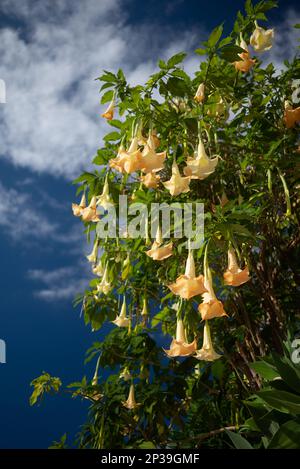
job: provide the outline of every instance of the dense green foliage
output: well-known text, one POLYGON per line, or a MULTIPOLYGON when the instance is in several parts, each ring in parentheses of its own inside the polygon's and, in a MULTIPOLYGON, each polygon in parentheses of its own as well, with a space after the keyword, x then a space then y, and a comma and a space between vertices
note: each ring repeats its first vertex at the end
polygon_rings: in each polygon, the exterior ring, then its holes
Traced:
MULTIPOLYGON (((300 366, 281 359, 288 332, 292 338, 299 329, 299 307, 297 301, 299 290, 299 162, 297 124, 287 127, 285 117, 285 100, 293 102, 294 82, 300 75, 300 64, 297 55, 279 71, 268 60, 268 53, 251 55, 255 62, 247 72, 240 71, 233 65, 245 51, 241 44, 240 33, 248 45, 256 22, 266 21, 265 13, 277 3, 263 0, 254 6, 247 0, 245 13, 239 12, 231 34, 224 38, 222 25, 216 28, 196 52, 199 56, 199 69, 192 78, 184 70, 185 53, 176 54, 166 62, 159 60, 159 71, 151 76, 145 85, 130 87, 121 69, 116 74, 106 71, 100 78, 103 105, 113 99, 120 117, 106 121, 111 128, 93 161, 97 168, 94 172, 82 174, 74 183, 79 184, 77 195, 84 191, 88 194, 88 202, 101 195, 107 177, 111 199, 117 208, 120 193, 149 206, 153 202, 203 202, 205 215, 205 244, 194 252, 197 273, 204 272, 204 248, 211 271, 217 297, 222 300, 227 316, 210 319, 213 344, 222 357, 212 363, 196 359, 192 355, 185 358, 168 358, 162 348, 169 349, 170 335, 175 336, 176 316, 183 320, 189 343, 195 338, 201 348, 204 324, 197 308, 201 300, 201 295, 182 301, 178 310, 174 306, 179 300, 167 287, 184 271, 187 254, 186 239, 173 239, 173 255, 157 262, 144 253, 150 246, 146 239, 114 238, 97 239, 102 266, 106 266, 106 279, 110 286, 109 291, 101 292, 97 287, 104 277, 95 276, 88 290, 76 300, 81 304, 85 322, 99 337, 87 353, 87 360, 97 362, 97 371, 93 379, 85 379, 72 385, 72 395, 90 399, 91 404, 88 417, 75 445, 80 448, 155 447, 229 447, 233 432, 242 428, 255 446, 259 446, 262 433, 265 447, 290 446, 282 436, 286 429, 299 435, 298 403, 300 366), (192 157, 200 137, 209 156, 220 155, 215 171, 203 180, 191 179, 189 192, 172 196, 161 183, 156 189, 149 189, 142 184, 137 173, 127 175, 110 167, 110 161, 116 158, 120 145, 128 148, 137 130, 140 139, 147 138, 149 131, 156 131, 159 140, 158 152, 167 151, 164 168, 158 172, 161 182, 169 181, 174 155, 182 175, 188 157, 192 157), (223 273, 227 267, 227 252, 229 244, 234 247, 240 263, 249 266, 250 280, 242 286, 234 287, 223 284, 223 273), (285 381, 267 381, 272 390, 262 388, 264 378, 269 378, 255 362, 272 353, 269 369, 276 370, 285 381), (279 392, 294 393, 295 405, 288 413, 269 400, 271 395, 280 400, 279 392), (106 327, 120 312, 125 294, 130 327, 106 327), (134 383, 137 406, 130 411, 123 404, 127 399, 130 383, 134 383), (200 102, 193 98, 201 82, 205 88, 205 98, 200 102), (298 388, 285 375, 284 366, 293 371, 298 388), (149 312, 143 310, 146 301, 149 312)), ((97 223, 84 221, 87 239, 97 237, 97 223)), ((55 445, 63 448, 64 441, 55 445)))

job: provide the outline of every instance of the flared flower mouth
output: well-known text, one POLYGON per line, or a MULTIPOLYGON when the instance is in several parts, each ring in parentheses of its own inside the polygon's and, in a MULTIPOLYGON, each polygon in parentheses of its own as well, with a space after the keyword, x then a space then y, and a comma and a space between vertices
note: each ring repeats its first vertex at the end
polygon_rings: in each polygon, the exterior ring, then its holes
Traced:
POLYGON ((109 190, 108 179, 106 176, 105 182, 102 193, 101 195, 97 197, 97 201, 96 205, 98 206, 102 206, 105 210, 107 210, 114 205, 114 203, 110 195, 109 190))
POLYGON ((256 52, 263 52, 271 49, 273 44, 274 34, 274 29, 270 29, 266 30, 264 28, 260 27, 259 27, 256 22, 256 27, 252 34, 250 38, 250 44, 256 52))
POLYGON ((74 204, 73 202, 72 207, 73 215, 77 217, 80 217, 82 213, 82 210, 86 208, 86 198, 84 192, 81 199, 81 200, 79 204, 74 204))
POLYGON ((145 173, 157 172, 163 169, 164 165, 164 162, 166 158, 166 151, 158 153, 156 153, 156 141, 152 133, 150 132, 147 142, 143 150, 142 154, 142 158, 141 162, 140 169, 145 173))
POLYGON ((171 242, 165 245, 161 245, 161 244, 154 241, 152 245, 150 250, 146 251, 146 254, 154 260, 156 260, 160 261, 172 256, 173 252, 173 243, 171 242))
POLYGON ((256 60, 252 59, 251 59, 248 47, 245 41, 241 37, 240 46, 245 52, 238 54, 241 59, 240 61, 236 61, 235 60, 234 65, 237 71, 240 71, 245 73, 249 71, 254 65, 256 60))
POLYGON ((186 193, 190 191, 189 185, 190 183, 190 177, 181 177, 179 169, 177 164, 174 160, 172 167, 172 174, 171 179, 163 183, 164 187, 169 191, 172 196, 176 196, 181 194, 182 193, 186 193))
POLYGON ((114 97, 108 106, 106 110, 102 115, 101 113, 101 117, 105 118, 107 120, 112 120, 114 118, 115 102, 114 97))
POLYGON ((176 333, 176 338, 173 338, 172 343, 171 341, 170 349, 168 350, 163 349, 166 354, 171 358, 180 356, 184 357, 186 356, 193 355, 196 351, 197 347, 197 343, 196 338, 192 343, 187 343, 185 330, 182 320, 177 320, 176 333))
POLYGON ((120 148, 117 157, 113 159, 111 159, 109 163, 111 168, 115 169, 120 172, 130 174, 137 171, 141 169, 142 158, 142 154, 138 147, 138 138, 134 137, 132 141, 128 150, 126 152, 121 146, 120 148))
POLYGON ((213 288, 211 272, 205 260, 205 265, 204 285, 207 291, 203 293, 202 298, 203 299, 202 303, 198 305, 198 310, 201 314, 202 320, 207 320, 218 317, 227 316, 227 314, 224 309, 222 301, 218 300, 216 296, 213 288))
POLYGON ((108 267, 106 263, 104 271, 103 276, 100 282, 97 286, 97 289, 98 293, 102 293, 106 295, 107 295, 112 288, 112 285, 110 281, 109 282, 108 271, 108 267))
POLYGON ((199 360, 208 361, 213 361, 218 359, 222 356, 215 352, 212 342, 211 338, 210 329, 208 321, 206 321, 204 327, 203 340, 203 344, 201 349, 196 351, 196 353, 195 358, 199 360))
POLYGON ((202 103, 204 101, 205 97, 205 87, 204 83, 201 83, 198 87, 198 88, 194 97, 194 100, 199 103, 202 103))
POLYGON ((202 180, 206 178, 215 171, 216 167, 218 163, 219 156, 218 155, 211 159, 206 153, 203 143, 201 139, 199 139, 199 142, 196 156, 195 158, 189 157, 186 162, 187 166, 184 169, 184 174, 192 179, 198 179, 202 180))
POLYGON ((97 213, 97 204, 96 206, 97 201, 97 197, 95 196, 93 196, 90 203, 87 207, 82 210, 81 215, 82 221, 87 222, 98 222, 100 219, 97 213))
POLYGON ((130 323, 130 319, 126 316, 126 298, 124 297, 120 313, 115 320, 114 320, 111 322, 119 327, 128 327, 130 323))
POLYGON ((226 271, 223 275, 224 281, 226 285, 235 286, 239 286, 247 282, 250 278, 248 265, 244 269, 240 269, 238 265, 235 252, 231 246, 228 251, 228 267, 226 271))
POLYGON ((189 299, 197 295, 202 294, 207 291, 204 285, 204 278, 202 274, 196 277, 194 260, 192 251, 190 251, 188 257, 187 257, 185 274, 181 275, 177 278, 175 283, 167 286, 174 294, 178 295, 184 299, 189 299))
POLYGON ((142 175, 140 179, 143 184, 148 188, 156 189, 158 186, 160 180, 160 176, 157 175, 153 172, 149 172, 148 174, 142 175))
POLYGON ((300 107, 294 108, 294 110, 292 106, 287 100, 285 103, 284 118, 284 122, 287 128, 293 128, 299 121, 300 123, 300 107))
POLYGON ((122 403, 124 407, 125 407, 130 410, 134 409, 140 406, 141 404, 136 402, 135 395, 134 385, 132 384, 131 383, 128 398, 128 399, 122 403))

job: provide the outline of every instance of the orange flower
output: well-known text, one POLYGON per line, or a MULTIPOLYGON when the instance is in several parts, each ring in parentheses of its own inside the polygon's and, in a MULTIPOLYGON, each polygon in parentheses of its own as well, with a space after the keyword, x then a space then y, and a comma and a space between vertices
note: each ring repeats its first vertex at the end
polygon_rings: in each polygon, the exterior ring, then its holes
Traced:
POLYGON ((192 179, 198 179, 202 180, 204 179, 214 172, 218 162, 219 156, 214 157, 216 158, 210 159, 207 155, 202 141, 199 139, 198 147, 197 152, 195 158, 188 157, 187 161, 187 165, 184 169, 184 174, 192 179))
POLYGON ((81 217, 84 222, 98 222, 100 219, 97 213, 96 209, 97 197, 95 196, 93 196, 89 205, 87 206, 89 207, 84 208, 81 213, 81 217))
POLYGON ((72 205, 73 215, 77 217, 81 216, 82 212, 83 209, 86 208, 86 201, 85 194, 83 194, 80 202, 79 205, 73 203, 72 205))
POLYGON ((190 191, 189 185, 190 183, 190 177, 182 177, 179 170, 178 166, 175 160, 174 161, 172 167, 172 174, 171 179, 163 183, 164 187, 169 191, 172 196, 176 196, 181 194, 182 193, 186 193, 190 191))
POLYGON ((113 323, 119 327, 128 327, 129 325, 130 320, 129 319, 126 315, 126 302, 125 295, 123 301, 123 302, 120 314, 117 317, 112 323, 113 323))
POLYGON ((203 344, 201 349, 196 351, 196 353, 195 358, 199 360, 208 361, 213 361, 221 357, 221 355, 217 354, 214 349, 213 346, 211 338, 210 331, 209 322, 205 321, 203 336, 203 344))
POLYGON ((246 42, 241 37, 240 46, 241 48, 245 50, 246 51, 239 54, 238 54, 241 59, 240 61, 235 61, 234 64, 236 70, 243 72, 247 72, 254 66, 255 62, 256 61, 250 58, 250 54, 246 42))
POLYGON ((192 251, 190 251, 187 258, 186 265, 185 274, 181 275, 177 278, 175 283, 167 286, 174 294, 178 295, 182 298, 189 299, 197 295, 202 294, 207 291, 204 285, 204 279, 203 275, 196 277, 194 260, 192 251))
POLYGON ((296 123, 300 122, 300 107, 293 109, 292 105, 287 101, 285 102, 284 121, 287 128, 291 128, 295 127, 296 123))
POLYGON ((115 169, 122 173, 127 172, 125 173, 129 174, 138 170, 141 169, 142 155, 138 147, 138 138, 134 137, 128 150, 126 152, 121 146, 118 153, 116 158, 109 160, 110 167, 115 169))
POLYGON ((102 117, 108 120, 112 120, 114 116, 115 102, 114 98, 113 98, 106 110, 101 116, 102 117))
POLYGON ((150 133, 146 144, 142 153, 143 156, 140 169, 145 173, 154 172, 160 171, 164 166, 164 161, 166 157, 166 151, 159 153, 155 153, 156 146, 155 141, 152 134, 150 133))
POLYGON ((240 269, 237 263, 236 255, 234 250, 231 246, 228 251, 228 267, 226 271, 223 275, 225 284, 233 286, 238 286, 248 281, 250 277, 249 276, 249 270, 247 265, 244 269, 240 269))
POLYGON ((213 289, 211 273, 209 267, 205 267, 205 274, 204 285, 207 291, 202 295, 203 301, 198 307, 200 313, 202 318, 202 320, 206 320, 211 319, 217 317, 228 316, 224 309, 223 304, 220 300, 218 300, 213 289))
POLYGON ((205 87, 204 83, 201 83, 198 87, 198 88, 194 97, 194 100, 199 103, 202 103, 204 101, 205 97, 205 87))
POLYGON ((148 188, 152 188, 155 189, 157 188, 160 180, 160 176, 156 175, 154 172, 150 172, 140 178, 141 182, 148 188))
POLYGON ((187 343, 185 330, 182 320, 177 319, 176 334, 176 338, 172 340, 169 351, 164 349, 166 354, 170 357, 184 356, 183 357, 191 355, 195 353, 197 348, 197 343, 196 338, 191 344, 187 343))
POLYGON ((134 386, 135 385, 131 384, 127 401, 124 401, 123 404, 127 409, 131 410, 141 405, 141 404, 136 402, 135 397, 134 386))
POLYGON ((169 257, 173 254, 172 250, 173 246, 172 242, 169 243, 163 246, 162 245, 162 236, 161 231, 159 226, 156 234, 156 238, 152 245, 150 250, 146 251, 146 254, 154 260, 156 260, 160 261, 165 259, 169 257))

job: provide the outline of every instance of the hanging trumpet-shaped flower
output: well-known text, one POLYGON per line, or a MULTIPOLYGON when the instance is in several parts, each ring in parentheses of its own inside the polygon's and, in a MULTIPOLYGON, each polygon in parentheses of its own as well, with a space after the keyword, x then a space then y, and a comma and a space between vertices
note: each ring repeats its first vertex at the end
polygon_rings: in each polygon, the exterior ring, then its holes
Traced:
POLYGON ((160 227, 158 227, 155 240, 152 245, 150 250, 146 251, 146 254, 154 260, 158 260, 160 261, 165 259, 169 257, 173 254, 172 250, 173 246, 172 242, 169 243, 165 245, 162 245, 163 240, 162 239, 162 235, 160 227))
POLYGON ((274 35, 274 29, 270 29, 266 30, 263 28, 258 26, 257 22, 255 20, 255 25, 256 27, 252 34, 250 38, 250 44, 254 49, 257 52, 263 52, 268 50, 272 48, 272 46, 274 35))
POLYGON ((90 255, 86 256, 89 262, 94 263, 94 265, 97 261, 98 247, 98 241, 96 240, 93 247, 92 251, 90 255))
POLYGON ((115 169, 122 173, 126 173, 129 174, 141 169, 142 158, 142 154, 138 147, 138 138, 134 137, 131 142, 129 149, 126 152, 121 145, 120 149, 116 158, 109 160, 110 167, 115 169))
POLYGON ((300 107, 298 107, 294 109, 289 101, 285 101, 284 121, 287 128, 291 128, 295 127, 296 123, 300 122, 300 107))
POLYGON ((177 319, 176 334, 176 338, 172 340, 169 351, 164 349, 166 354, 170 357, 184 356, 188 356, 194 354, 197 348, 197 343, 196 338, 191 344, 187 343, 185 330, 182 319, 177 319))
POLYGON ((189 185, 190 183, 190 177, 182 177, 179 170, 178 166, 175 160, 173 161, 172 170, 172 175, 170 180, 163 183, 164 187, 168 190, 172 196, 176 196, 182 193, 186 193, 190 191, 189 185))
POLYGON ((185 274, 181 275, 177 278, 175 283, 167 286, 174 294, 178 295, 182 298, 189 299, 197 295, 202 294, 207 291, 204 285, 204 279, 203 275, 196 276, 195 270, 195 266, 192 249, 190 250, 187 258, 186 265, 185 274))
POLYGON ((204 285, 207 291, 207 292, 203 293, 202 298, 203 300, 201 304, 199 304, 198 309, 201 315, 202 320, 206 320, 211 319, 217 317, 228 316, 224 309, 223 304, 220 300, 218 300, 216 296, 213 288, 211 272, 208 266, 207 261, 207 251, 206 251, 204 263, 204 285))
POLYGON ((79 204, 72 204, 73 215, 77 217, 81 216, 82 212, 82 210, 86 208, 86 198, 84 192, 83 194, 81 200, 79 204))
POLYGON ((97 289, 99 293, 102 293, 106 295, 108 294, 112 287, 111 283, 109 280, 108 270, 108 266, 106 263, 104 271, 103 276, 100 282, 97 286, 97 289))
POLYGON ((198 88, 194 97, 194 100, 199 103, 202 103, 204 101, 205 97, 205 87, 204 83, 201 83, 198 87, 198 88))
POLYGON ((127 409, 131 410, 141 405, 141 404, 136 402, 135 397, 134 384, 131 384, 127 401, 123 402, 123 404, 127 409))
POLYGON ((101 277, 104 273, 104 267, 103 267, 101 259, 100 260, 97 265, 94 266, 92 270, 94 274, 101 277))
POLYGON ((125 367, 122 371, 119 376, 120 379, 124 379, 124 381, 129 381, 132 377, 129 370, 127 366, 125 366, 125 367))
POLYGON ((108 179, 106 175, 106 177, 102 193, 101 195, 97 197, 97 206, 101 206, 106 210, 107 210, 112 206, 115 204, 111 198, 109 191, 108 179))
POLYGON ((234 65, 237 71, 246 72, 247 72, 254 66, 255 62, 255 60, 251 59, 248 47, 246 43, 242 37, 241 36, 240 44, 239 44, 242 49, 244 49, 245 52, 238 54, 241 59, 240 61, 236 61, 235 60, 234 65))
POLYGON ((214 172, 218 162, 219 156, 215 156, 215 158, 211 159, 207 156, 203 143, 201 139, 199 139, 197 154, 195 158, 191 158, 191 157, 187 159, 187 165, 184 169, 184 174, 192 179, 198 179, 202 180, 204 179, 214 172))
POLYGON ((195 358, 199 360, 208 361, 213 361, 221 357, 222 356, 217 353, 216 353, 213 347, 212 341, 211 338, 209 322, 205 321, 203 337, 203 344, 201 349, 196 351, 196 353, 195 358))
POLYGON ((115 103, 115 99, 113 98, 108 106, 106 110, 102 115, 101 113, 101 117, 105 118, 107 120, 112 120, 114 116, 115 103))
POLYGON ((140 180, 147 188, 151 188, 156 189, 158 186, 160 180, 160 176, 156 175, 154 172, 150 172, 146 174, 141 176, 140 180))
POLYGON ((84 208, 81 213, 81 217, 84 222, 98 222, 100 219, 97 213, 97 197, 95 196, 93 196, 89 205, 87 206, 89 207, 84 208))
POLYGON ((111 322, 113 323, 119 327, 128 327, 129 325, 130 320, 129 319, 126 315, 126 300, 125 295, 123 301, 123 302, 120 313, 114 321, 111 322))
POLYGON ((250 279, 248 265, 244 269, 240 269, 237 263, 236 255, 234 250, 231 246, 228 251, 228 267, 226 271, 223 275, 225 284, 233 286, 238 286, 246 282, 250 279))
POLYGON ((141 170, 146 173, 155 172, 160 171, 164 166, 164 161, 166 157, 166 151, 160 153, 156 153, 156 147, 155 140, 152 133, 150 132, 147 142, 142 153, 141 170))

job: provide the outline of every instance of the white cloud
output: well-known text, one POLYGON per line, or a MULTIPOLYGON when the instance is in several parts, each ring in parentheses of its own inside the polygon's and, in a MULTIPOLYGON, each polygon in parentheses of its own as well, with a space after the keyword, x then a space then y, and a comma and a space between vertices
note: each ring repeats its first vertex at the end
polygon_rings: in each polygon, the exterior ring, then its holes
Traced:
POLYGON ((94 80, 105 69, 116 69, 123 67, 132 83, 143 82, 155 68, 155 63, 164 49, 174 52, 190 47, 194 37, 193 31, 179 36, 175 31, 165 28, 163 36, 154 25, 142 25, 130 26, 126 24, 125 2, 121 0, 94 0, 73 2, 66 0, 37 2, 29 0, 21 2, 14 0, 6 0, 0 4, 6 13, 18 15, 25 23, 26 28, 15 30, 7 28, 0 31, 0 77, 6 81, 7 89, 7 104, 2 107, 2 119, 0 118, 1 143, 0 156, 8 159, 17 166, 26 167, 38 172, 46 172, 57 176, 74 177, 80 169, 88 167, 90 161, 101 141, 101 137, 107 129, 107 124, 100 117, 101 108, 98 103, 98 95, 99 83, 94 80))
POLYGON ((43 285, 38 289, 34 290, 34 296, 44 301, 53 302, 65 300, 71 300, 75 298, 76 294, 83 292, 88 284, 89 273, 86 263, 84 264, 76 264, 71 267, 63 267, 50 271, 42 269, 32 269, 28 271, 28 278, 43 285))

